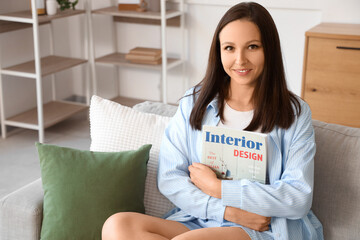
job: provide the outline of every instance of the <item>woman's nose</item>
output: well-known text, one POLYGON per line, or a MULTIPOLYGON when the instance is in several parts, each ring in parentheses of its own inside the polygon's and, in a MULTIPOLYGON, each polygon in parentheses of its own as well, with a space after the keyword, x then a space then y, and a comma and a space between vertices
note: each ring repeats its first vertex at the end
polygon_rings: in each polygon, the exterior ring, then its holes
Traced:
POLYGON ((247 63, 247 60, 245 52, 243 50, 239 50, 236 54, 236 64, 243 65, 247 63))

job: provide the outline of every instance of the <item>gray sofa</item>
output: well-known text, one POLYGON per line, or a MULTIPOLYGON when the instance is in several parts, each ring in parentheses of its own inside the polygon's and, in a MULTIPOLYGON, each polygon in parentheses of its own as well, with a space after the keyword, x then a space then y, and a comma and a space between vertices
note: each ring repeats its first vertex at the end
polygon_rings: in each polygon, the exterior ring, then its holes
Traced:
MULTIPOLYGON (((314 196, 312 209, 322 223, 324 228, 325 240, 352 239, 360 239, 360 180, 360 129, 331 124, 313 120, 316 137, 317 152, 315 158, 315 177, 314 196)), ((6 196, 0 200, 0 240, 38 240, 40 235, 42 216, 43 192, 40 178, 26 186, 6 196)), ((159 103, 146 102, 133 106, 138 111, 170 116, 174 114, 176 107, 159 103)))

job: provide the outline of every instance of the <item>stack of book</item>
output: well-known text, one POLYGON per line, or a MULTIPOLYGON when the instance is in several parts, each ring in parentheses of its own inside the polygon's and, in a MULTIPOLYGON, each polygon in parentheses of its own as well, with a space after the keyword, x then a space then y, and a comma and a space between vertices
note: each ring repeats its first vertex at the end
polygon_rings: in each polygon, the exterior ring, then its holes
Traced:
POLYGON ((162 60, 161 55, 162 54, 161 49, 149 48, 140 47, 136 47, 136 48, 131 49, 127 55, 126 53, 125 59, 133 63, 145 64, 149 64, 154 65, 161 64, 162 60))

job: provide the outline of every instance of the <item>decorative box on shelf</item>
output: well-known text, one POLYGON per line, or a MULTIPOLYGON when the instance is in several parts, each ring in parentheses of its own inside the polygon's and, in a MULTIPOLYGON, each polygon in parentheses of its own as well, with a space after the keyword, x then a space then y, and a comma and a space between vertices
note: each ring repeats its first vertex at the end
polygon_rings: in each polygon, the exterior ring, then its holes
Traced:
POLYGON ((139 8, 140 2, 140 0, 118 0, 118 10, 121 11, 135 11, 139 8))

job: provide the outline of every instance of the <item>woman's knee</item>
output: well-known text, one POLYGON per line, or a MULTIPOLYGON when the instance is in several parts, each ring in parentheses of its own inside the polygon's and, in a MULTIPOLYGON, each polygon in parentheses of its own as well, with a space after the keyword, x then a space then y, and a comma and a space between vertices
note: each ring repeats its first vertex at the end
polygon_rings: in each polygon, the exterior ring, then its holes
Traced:
POLYGON ((136 218, 140 216, 137 216, 142 214, 130 212, 121 212, 113 215, 108 218, 105 222, 102 229, 102 239, 117 239, 120 235, 125 233, 126 231, 130 231, 134 226, 134 222, 136 222, 136 218))

